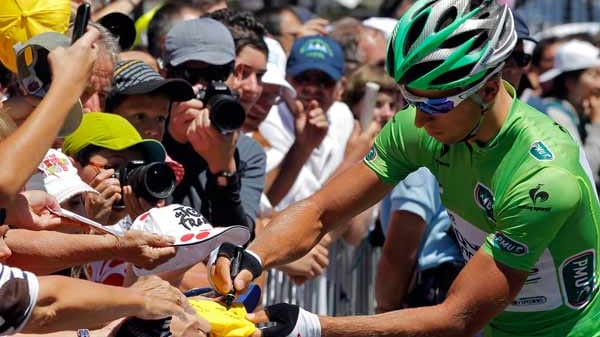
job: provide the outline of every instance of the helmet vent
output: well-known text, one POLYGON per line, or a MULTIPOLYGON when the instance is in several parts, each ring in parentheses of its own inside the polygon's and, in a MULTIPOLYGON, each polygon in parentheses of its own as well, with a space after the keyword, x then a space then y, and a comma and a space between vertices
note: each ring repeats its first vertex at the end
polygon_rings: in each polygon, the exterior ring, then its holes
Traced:
POLYGON ((403 55, 407 55, 410 49, 422 33, 428 18, 429 14, 428 12, 421 12, 412 24, 406 36, 404 43, 403 50, 403 55))
POLYGON ((434 31, 438 32, 452 23, 456 18, 458 14, 458 12, 456 7, 453 6, 449 8, 439 17, 437 24, 434 31))
POLYGON ((405 83, 409 83, 423 76, 431 71, 444 62, 441 60, 432 61, 424 62, 418 64, 410 68, 405 74, 403 82, 405 83))
POLYGON ((442 43, 439 48, 442 49, 442 48, 453 49, 458 47, 465 43, 470 39, 478 35, 478 39, 483 35, 486 39, 488 34, 485 34, 485 31, 480 29, 481 30, 473 30, 460 33, 449 38, 442 43))
POLYGON ((473 50, 477 50, 481 48, 488 40, 488 32, 483 31, 485 32, 480 33, 477 37, 473 44, 472 49, 473 50))
POLYGON ((433 85, 443 85, 456 80, 457 79, 464 78, 468 76, 473 67, 472 65, 466 65, 450 71, 449 71, 438 77, 434 79, 431 83, 433 85))

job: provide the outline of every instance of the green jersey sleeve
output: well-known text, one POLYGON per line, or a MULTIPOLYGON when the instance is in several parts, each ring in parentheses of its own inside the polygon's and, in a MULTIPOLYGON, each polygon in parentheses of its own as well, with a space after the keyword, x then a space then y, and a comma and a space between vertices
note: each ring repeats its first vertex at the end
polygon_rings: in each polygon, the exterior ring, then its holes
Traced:
POLYGON ((576 177, 560 168, 552 167, 546 167, 530 175, 507 190, 498 202, 496 209, 497 213, 497 224, 494 232, 489 233, 482 248, 496 260, 512 268, 529 271, 536 263, 546 248, 550 246, 558 233, 563 227, 569 225, 569 221, 578 208, 582 194, 576 177))
POLYGON ((384 182, 393 185, 395 185, 409 174, 422 166, 427 166, 428 162, 427 157, 430 150, 424 148, 428 146, 433 146, 433 143, 425 131, 414 127, 415 110, 414 107, 410 107, 398 112, 383 128, 377 137, 373 146, 367 155, 365 156, 364 161, 379 177, 384 182))

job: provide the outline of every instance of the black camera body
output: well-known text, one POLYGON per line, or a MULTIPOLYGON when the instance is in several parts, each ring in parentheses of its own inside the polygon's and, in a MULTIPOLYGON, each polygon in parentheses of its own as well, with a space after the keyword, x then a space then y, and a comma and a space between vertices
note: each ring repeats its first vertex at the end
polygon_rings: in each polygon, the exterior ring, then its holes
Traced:
POLYGON ((206 89, 201 89, 197 94, 197 99, 201 100, 210 111, 209 117, 213 126, 222 133, 229 133, 241 128, 244 122, 246 115, 244 108, 239 102, 238 98, 226 84, 222 81, 213 80, 209 84, 206 89))
MULTIPOLYGON (((142 160, 133 160, 116 170, 113 177, 118 179, 121 186, 130 185, 134 193, 150 203, 155 203, 159 200, 169 197, 175 189, 176 183, 175 175, 170 166, 162 162, 157 162, 147 163, 142 160)), ((113 207, 120 208, 124 207, 123 199, 113 204, 113 207)))

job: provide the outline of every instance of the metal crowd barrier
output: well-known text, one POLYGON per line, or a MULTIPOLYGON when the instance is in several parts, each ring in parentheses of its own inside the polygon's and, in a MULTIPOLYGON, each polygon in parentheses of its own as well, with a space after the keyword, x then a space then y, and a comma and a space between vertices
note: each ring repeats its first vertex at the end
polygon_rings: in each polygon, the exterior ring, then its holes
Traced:
POLYGON ((277 270, 270 270, 267 274, 263 299, 263 304, 272 304, 284 302, 298 305, 305 309, 318 314, 335 316, 348 315, 373 314, 375 306, 374 295, 374 285, 377 263, 381 254, 381 248, 371 246, 365 238, 358 247, 351 246, 340 240, 332 244, 329 251, 329 265, 324 275, 306 282, 300 286, 296 286, 291 279, 282 272, 277 270))

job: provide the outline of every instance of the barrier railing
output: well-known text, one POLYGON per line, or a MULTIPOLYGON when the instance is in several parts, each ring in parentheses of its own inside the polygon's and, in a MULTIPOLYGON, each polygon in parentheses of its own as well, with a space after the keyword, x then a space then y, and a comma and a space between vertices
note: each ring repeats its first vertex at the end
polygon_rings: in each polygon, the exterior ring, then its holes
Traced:
POLYGON ((297 304, 311 312, 336 316, 345 315, 368 314, 374 313, 375 304, 374 297, 374 284, 377 262, 381 254, 381 249, 377 247, 372 247, 365 238, 358 247, 351 246, 339 240, 331 245, 329 252, 329 265, 324 275, 306 282, 302 285, 296 286, 290 278, 282 272, 277 270, 270 270, 267 274, 267 279, 265 285, 265 295, 263 299, 263 304, 272 304, 282 302, 297 304))

